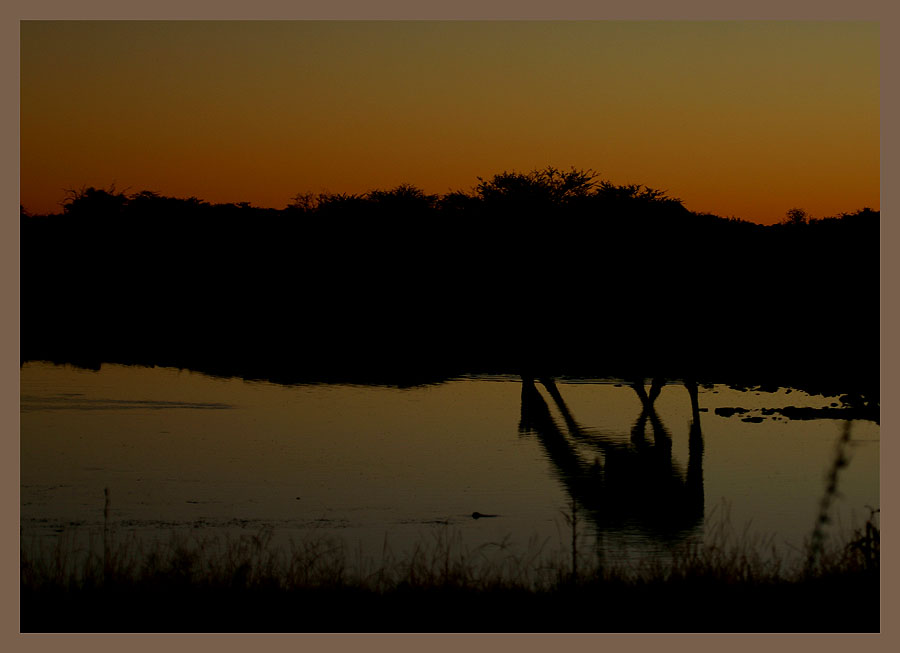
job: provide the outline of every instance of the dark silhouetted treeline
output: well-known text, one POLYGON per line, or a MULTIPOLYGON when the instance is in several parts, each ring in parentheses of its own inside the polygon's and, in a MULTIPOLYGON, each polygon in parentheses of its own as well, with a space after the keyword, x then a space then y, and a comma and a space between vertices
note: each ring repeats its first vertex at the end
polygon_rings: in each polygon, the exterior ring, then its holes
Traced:
POLYGON ((435 196, 409 185, 357 195, 336 194, 298 195, 290 206, 279 210, 167 197, 146 190, 134 194, 91 188, 69 193, 60 215, 21 217, 21 358, 92 364, 118 362, 183 366, 214 373, 287 382, 317 380, 416 383, 469 372, 670 377, 850 390, 862 397, 877 398, 879 369, 879 212, 867 209, 817 221, 793 208, 782 224, 768 226, 692 212, 660 190, 599 181, 593 171, 544 169, 525 173, 506 172, 479 181, 471 191, 435 196))

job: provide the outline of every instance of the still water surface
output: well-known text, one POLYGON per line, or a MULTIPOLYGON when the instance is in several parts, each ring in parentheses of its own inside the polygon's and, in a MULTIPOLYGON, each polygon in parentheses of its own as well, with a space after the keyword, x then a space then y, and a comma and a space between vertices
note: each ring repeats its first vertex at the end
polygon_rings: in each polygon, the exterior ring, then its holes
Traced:
MULTIPOLYGON (((774 543, 782 555, 798 552, 811 531, 843 422, 830 419, 790 420, 775 414, 758 421, 742 421, 763 409, 797 406, 826 407, 839 400, 782 389, 776 392, 741 391, 718 385, 699 388, 701 448, 691 445, 692 407, 687 389, 677 381, 663 387, 654 404, 655 413, 644 418, 638 391, 619 380, 557 381, 561 404, 544 385, 524 389, 519 377, 466 378, 410 389, 341 385, 289 386, 210 377, 190 371, 105 365, 98 371, 31 362, 21 368, 21 528, 24 541, 51 541, 63 532, 103 527, 104 487, 110 490, 110 524, 118 532, 165 540, 172 532, 231 537, 270 528, 276 544, 313 536, 339 537, 351 550, 376 559, 388 546, 396 555, 443 532, 472 548, 501 541, 515 547, 565 550, 572 538, 564 514, 571 512, 574 493, 581 537, 594 543, 599 535, 609 557, 653 555, 677 543, 709 533, 727 516, 736 534, 774 543), (752 412, 724 417, 714 409, 736 407, 752 412), (607 520, 603 501, 625 505, 607 520), (473 520, 472 512, 497 516, 473 520), (696 516, 672 516, 682 508, 696 516)), ((866 421, 853 421, 850 465, 840 473, 840 496, 833 509, 832 533, 847 535, 879 504, 879 425, 866 421)))

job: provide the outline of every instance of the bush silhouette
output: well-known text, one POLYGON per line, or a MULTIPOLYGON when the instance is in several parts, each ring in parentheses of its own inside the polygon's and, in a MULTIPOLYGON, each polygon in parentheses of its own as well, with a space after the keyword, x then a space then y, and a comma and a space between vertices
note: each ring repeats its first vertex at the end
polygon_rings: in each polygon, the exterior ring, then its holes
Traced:
POLYGON ((66 191, 66 199, 62 202, 65 215, 92 218, 106 218, 120 215, 129 201, 125 193, 116 192, 114 185, 107 190, 90 187, 78 189, 71 189, 66 191))
POLYGON ((807 224, 810 218, 808 214, 804 209, 798 208, 792 208, 786 212, 785 217, 781 223, 794 226, 807 224))
POLYGON ((544 209, 554 206, 559 206, 576 199, 590 195, 596 185, 596 173, 591 170, 578 170, 574 168, 567 172, 551 167, 525 173, 502 172, 487 180, 480 178, 475 188, 475 195, 490 206, 501 205, 513 205, 517 207, 536 207, 544 209))

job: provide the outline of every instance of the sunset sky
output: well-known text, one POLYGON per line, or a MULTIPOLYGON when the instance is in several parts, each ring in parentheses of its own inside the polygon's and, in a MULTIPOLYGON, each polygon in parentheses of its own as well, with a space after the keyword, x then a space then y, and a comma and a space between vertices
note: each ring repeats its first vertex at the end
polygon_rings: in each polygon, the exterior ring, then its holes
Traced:
POLYGON ((769 223, 779 221, 788 209, 801 206, 817 218, 867 206, 879 209, 879 26, 874 22, 42 22, 21 22, 20 202, 32 213, 58 212, 66 189, 87 186, 156 191, 168 195, 282 208, 299 192, 358 192, 410 183, 434 193, 471 189, 481 177, 507 170, 525 171, 546 166, 591 168, 613 183, 638 183, 666 190, 693 210, 769 223))

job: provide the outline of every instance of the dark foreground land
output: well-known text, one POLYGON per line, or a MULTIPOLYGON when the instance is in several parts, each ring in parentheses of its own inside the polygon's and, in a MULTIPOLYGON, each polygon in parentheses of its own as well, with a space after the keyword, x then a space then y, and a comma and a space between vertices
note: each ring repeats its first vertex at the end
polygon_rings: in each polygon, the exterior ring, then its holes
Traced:
POLYGON ((601 584, 536 593, 505 588, 483 591, 452 588, 400 588, 383 594, 349 588, 328 590, 222 589, 126 586, 86 591, 23 593, 21 631, 26 632, 619 632, 880 632, 878 579, 840 578, 801 585, 781 584, 749 586, 701 581, 627 586, 601 584))
POLYGON ((178 544, 136 556, 125 547, 108 547, 74 565, 77 552, 60 549, 56 558, 34 558, 23 548, 21 599, 21 631, 31 632, 878 632, 880 628, 878 529, 871 523, 850 542, 795 565, 762 558, 747 546, 706 544, 683 549, 668 563, 637 564, 629 568, 605 568, 580 552, 577 572, 565 556, 550 559, 522 556, 490 567, 477 555, 460 554, 449 547, 425 550, 377 569, 355 570, 337 550, 324 542, 311 542, 283 557, 266 548, 261 537, 215 556, 199 545, 178 544))
POLYGON ((72 194, 63 214, 21 218, 21 360, 47 360, 92 366, 112 362, 191 368, 208 373, 285 382, 322 381, 409 384, 437 381, 466 373, 493 372, 534 375, 691 378, 711 382, 783 386, 851 394, 861 405, 877 401, 879 385, 879 213, 869 210, 812 221, 796 211, 784 224, 766 226, 690 212, 678 201, 650 189, 597 182, 590 172, 546 170, 526 174, 504 173, 478 185, 472 192, 435 197, 408 186, 356 196, 302 197, 283 211, 171 198, 145 192, 132 195, 91 189, 72 194))

